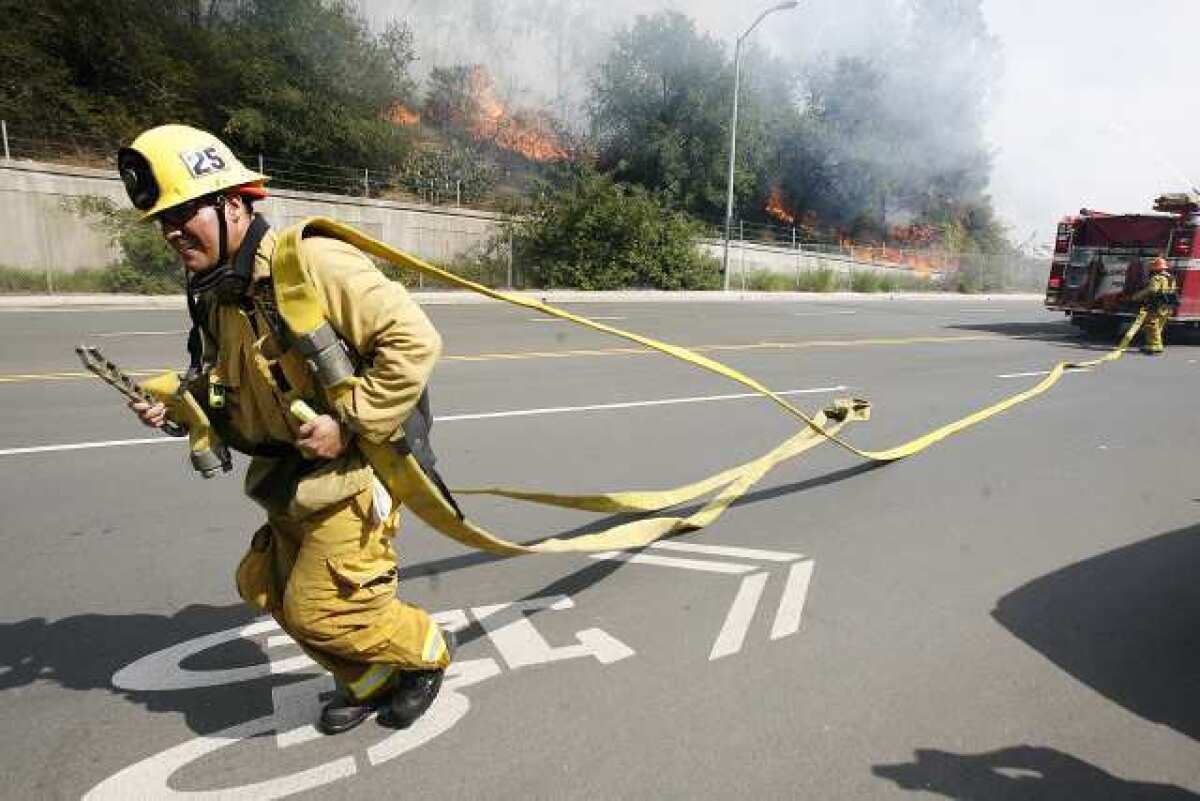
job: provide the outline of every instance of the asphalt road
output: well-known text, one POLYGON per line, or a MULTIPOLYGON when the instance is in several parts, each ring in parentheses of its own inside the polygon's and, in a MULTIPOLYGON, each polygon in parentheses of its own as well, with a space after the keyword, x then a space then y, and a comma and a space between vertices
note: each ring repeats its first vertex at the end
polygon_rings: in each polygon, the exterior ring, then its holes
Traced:
MULTIPOLYGON (((460 660, 428 719, 400 734, 371 723, 335 738, 308 729, 327 684, 270 622, 258 620, 237 600, 230 574, 260 519, 233 476, 206 482, 191 476, 182 447, 142 430, 106 386, 80 375, 71 348, 86 339, 130 369, 182 367, 183 319, 177 311, 0 312, 0 722, 1 798, 814 799, 1200 799, 1200 544, 1196 404, 1200 386, 1200 346, 1176 342, 1162 359, 1130 355, 1097 371, 1068 375, 1049 393, 901 463, 871 470, 828 444, 770 474, 710 529, 637 554, 496 559, 468 552, 410 520, 401 536, 402 595, 463 628, 460 660)), ((432 384, 440 465, 452 485, 508 484, 570 492, 679 486, 761 453, 796 429, 782 412, 725 380, 562 323, 491 305, 430 307, 448 350, 432 384)), ((1031 301, 864 300, 843 303, 589 304, 575 310, 721 358, 813 410, 837 395, 871 399, 874 419, 848 429, 848 438, 867 449, 896 444, 1030 385, 1057 360, 1095 357, 1104 350, 1031 301)), ((468 499, 468 513, 498 533, 522 541, 579 530, 592 517, 505 502, 468 499)))

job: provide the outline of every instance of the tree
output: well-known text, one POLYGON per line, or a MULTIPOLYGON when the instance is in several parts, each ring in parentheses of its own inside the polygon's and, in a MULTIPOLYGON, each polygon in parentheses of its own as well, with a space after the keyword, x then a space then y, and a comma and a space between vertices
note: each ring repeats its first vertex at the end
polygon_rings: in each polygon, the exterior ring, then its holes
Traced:
MULTIPOLYGON (((598 143, 600 166, 618 179, 658 191, 669 206, 709 216, 721 214, 725 192, 724 175, 732 85, 730 65, 720 43, 697 30, 693 21, 677 11, 638 17, 633 26, 617 34, 613 50, 601 64, 592 88, 592 127, 598 143)), ((753 184, 753 178, 742 172, 741 184, 753 184)))
POLYGON ((377 167, 399 164, 408 149, 409 133, 386 118, 396 103, 409 99, 415 90, 407 72, 414 57, 412 37, 406 27, 394 25, 374 35, 348 0, 46 0, 31 4, 13 0, 0 0, 6 24, 0 32, 0 112, 18 136, 64 137, 67 132, 93 137, 92 147, 105 153, 149 126, 180 121, 213 131, 243 153, 267 152, 275 158, 377 167))

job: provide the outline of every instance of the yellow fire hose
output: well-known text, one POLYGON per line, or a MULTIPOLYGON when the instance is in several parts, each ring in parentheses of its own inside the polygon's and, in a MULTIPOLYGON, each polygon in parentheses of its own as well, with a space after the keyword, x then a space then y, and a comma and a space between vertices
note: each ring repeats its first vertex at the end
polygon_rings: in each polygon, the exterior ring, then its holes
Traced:
MULTIPOLYGON (((619 492, 590 495, 563 495, 499 487, 454 490, 457 495, 492 495, 547 505, 608 514, 655 512, 714 492, 718 494, 689 517, 665 516, 632 521, 597 533, 566 539, 548 539, 527 546, 503 539, 460 517, 411 455, 401 455, 389 443, 373 443, 361 437, 357 444, 397 504, 404 504, 435 530, 468 546, 499 554, 590 552, 640 547, 666 536, 699 529, 710 524, 772 468, 827 440, 868 461, 886 463, 900 460, 1046 392, 1069 370, 1092 367, 1121 358, 1144 321, 1145 311, 1139 314, 1116 347, 1096 360, 1059 363, 1037 385, 895 447, 877 451, 861 450, 839 436, 845 424, 869 419, 869 403, 861 400, 843 400, 811 417, 751 377, 717 361, 683 348, 590 320, 524 296, 494 290, 428 264, 328 218, 312 218, 285 230, 280 236, 272 268, 280 311, 293 334, 311 334, 326 323, 321 301, 307 277, 301 242, 306 235, 340 239, 371 255, 457 287, 622 338, 738 382, 770 400, 805 424, 802 430, 762 456, 708 478, 672 490, 619 492)), ((332 400, 352 391, 356 381, 353 377, 325 389, 332 400)), ((316 413, 301 401, 293 404, 293 413, 304 421, 316 413)))

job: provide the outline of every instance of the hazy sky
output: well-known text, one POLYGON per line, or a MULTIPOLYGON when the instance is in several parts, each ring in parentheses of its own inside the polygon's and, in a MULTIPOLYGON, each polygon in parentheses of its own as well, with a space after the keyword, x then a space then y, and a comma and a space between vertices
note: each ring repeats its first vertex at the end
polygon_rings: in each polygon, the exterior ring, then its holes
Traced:
MULTIPOLYGON (((1200 184, 1200 46, 1200 2, 1196 0, 981 0, 985 17, 1003 52, 1003 69, 988 105, 987 138, 996 155, 991 190, 999 215, 1011 225, 1013 239, 1024 241, 1037 231, 1037 242, 1048 242, 1059 217, 1085 207, 1118 212, 1149 212, 1153 197, 1162 192, 1187 190, 1190 181, 1200 184)), ((754 35, 756 43, 799 62, 821 51, 869 52, 894 40, 896 0, 803 0, 798 9, 771 16, 754 35)), ((543 39, 527 40, 510 49, 492 38, 487 46, 471 46, 467 12, 482 0, 357 0, 378 24, 382 18, 420 13, 426 18, 425 45, 461 61, 491 63, 504 88, 543 83, 553 70, 552 42, 543 39)), ((592 27, 628 24, 636 14, 672 7, 694 17, 701 28, 728 42, 773 0, 733 3, 726 0, 507 0, 505 8, 552 7, 578 43, 601 44, 604 37, 592 27)), ((520 24, 513 14, 500 11, 494 24, 520 24)), ((484 8, 503 8, 484 0, 484 8)))
POLYGON ((1123 212, 1148 211, 1158 192, 1187 190, 1190 181, 1200 185, 1200 104, 1196 39, 1200 29, 1200 2, 1187 0, 983 0, 990 27, 1005 49, 1005 69, 993 108, 988 133, 997 154, 991 190, 1000 214, 1012 223, 1014 237, 1021 241, 1036 228, 1040 240, 1049 239, 1057 217, 1084 207, 1123 212))

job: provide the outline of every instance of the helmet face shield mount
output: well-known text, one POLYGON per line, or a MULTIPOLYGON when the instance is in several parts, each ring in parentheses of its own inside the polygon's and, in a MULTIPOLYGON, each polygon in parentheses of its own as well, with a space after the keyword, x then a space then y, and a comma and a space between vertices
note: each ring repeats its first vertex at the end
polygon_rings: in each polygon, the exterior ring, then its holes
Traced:
POLYGON ((118 154, 118 170, 132 204, 139 210, 144 212, 154 207, 160 195, 159 186, 149 162, 140 152, 131 148, 121 148, 118 154))

